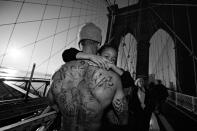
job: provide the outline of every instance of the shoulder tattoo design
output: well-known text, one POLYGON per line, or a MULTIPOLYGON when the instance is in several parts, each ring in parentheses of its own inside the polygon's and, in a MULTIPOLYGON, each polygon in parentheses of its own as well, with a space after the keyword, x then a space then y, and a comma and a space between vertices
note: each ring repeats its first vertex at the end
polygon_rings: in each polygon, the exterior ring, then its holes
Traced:
POLYGON ((127 102, 125 97, 124 97, 120 99, 115 99, 113 102, 113 106, 117 114, 121 114, 123 112, 128 110, 127 102))
POLYGON ((128 119, 128 105, 125 97, 122 97, 124 98, 114 100, 112 104, 113 104, 114 109, 119 121, 119 124, 123 124, 127 123, 128 119))
POLYGON ((86 78, 88 82, 89 80, 89 87, 93 89, 100 88, 109 89, 113 89, 114 84, 112 80, 113 78, 113 76, 109 74, 109 72, 105 70, 97 68, 98 67, 91 67, 87 70, 86 74, 86 78))

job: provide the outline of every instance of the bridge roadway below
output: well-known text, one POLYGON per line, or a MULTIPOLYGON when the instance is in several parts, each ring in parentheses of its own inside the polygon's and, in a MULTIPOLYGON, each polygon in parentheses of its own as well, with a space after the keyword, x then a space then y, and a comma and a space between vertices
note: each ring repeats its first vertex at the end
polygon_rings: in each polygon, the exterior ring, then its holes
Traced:
POLYGON ((193 131, 197 131, 197 114, 195 114, 179 106, 173 104, 168 101, 169 102, 164 103, 162 107, 162 110, 160 114, 156 114, 157 119, 160 127, 160 131, 193 131))
MULTIPOLYGON (((197 131, 197 115, 188 111, 189 110, 187 110, 168 101, 167 102, 163 104, 161 114, 155 113, 160 130, 161 131, 182 131, 186 130, 191 131, 197 131)), ((0 102, 0 127, 8 125, 16 122, 26 117, 34 115, 36 112, 41 111, 47 107, 48 103, 46 99, 47 98, 32 98, 24 102, 24 99, 18 100, 13 100, 15 101, 10 100, 6 102, 0 102)))

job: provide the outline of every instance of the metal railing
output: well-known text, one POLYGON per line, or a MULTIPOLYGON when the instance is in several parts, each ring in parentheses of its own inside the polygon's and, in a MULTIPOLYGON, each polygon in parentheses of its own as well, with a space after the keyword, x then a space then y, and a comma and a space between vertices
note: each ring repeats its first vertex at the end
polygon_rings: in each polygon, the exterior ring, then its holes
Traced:
POLYGON ((56 115, 57 115, 55 111, 54 111, 52 112, 51 112, 37 116, 29 119, 23 120, 13 124, 0 128, 0 131, 3 131, 7 130, 12 131, 34 131, 40 127, 42 126, 43 128, 44 126, 46 131, 47 129, 53 122, 56 117, 56 115))
POLYGON ((184 94, 170 90, 168 90, 168 94, 169 94, 168 100, 177 105, 182 107, 183 108, 184 108, 189 111, 195 113, 193 114, 197 114, 197 97, 192 96, 184 94))

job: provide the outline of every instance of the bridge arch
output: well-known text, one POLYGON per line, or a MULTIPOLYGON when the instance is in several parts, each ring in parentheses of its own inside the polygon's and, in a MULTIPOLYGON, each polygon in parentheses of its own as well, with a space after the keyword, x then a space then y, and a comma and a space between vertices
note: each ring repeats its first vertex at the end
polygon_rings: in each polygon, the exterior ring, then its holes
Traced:
POLYGON ((128 33, 121 37, 120 43, 118 49, 118 55, 117 66, 121 67, 121 68, 130 72, 133 77, 134 78, 135 78, 136 70, 137 54, 137 41, 133 34, 129 32, 128 33))
POLYGON ((150 43, 149 52, 149 74, 152 74, 155 78, 156 79, 161 79, 166 86, 169 87, 174 88, 176 84, 176 77, 175 52, 175 44, 173 39, 169 33, 163 29, 161 28, 159 28, 152 36, 149 42, 150 43))

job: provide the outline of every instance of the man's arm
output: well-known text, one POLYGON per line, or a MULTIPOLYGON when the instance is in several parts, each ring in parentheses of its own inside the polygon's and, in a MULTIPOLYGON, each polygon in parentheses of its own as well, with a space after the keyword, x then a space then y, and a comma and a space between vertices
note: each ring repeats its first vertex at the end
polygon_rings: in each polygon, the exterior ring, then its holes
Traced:
POLYGON ((114 64, 112 63, 107 63, 109 64, 109 68, 110 68, 119 75, 122 76, 124 72, 122 71, 124 70, 122 70, 114 64))
POLYGON ((44 114, 49 112, 53 110, 53 109, 58 112, 58 108, 55 101, 54 96, 52 92, 52 88, 54 88, 54 81, 57 80, 61 79, 60 75, 60 71, 58 71, 54 73, 52 77, 52 81, 53 80, 51 83, 53 84, 51 84, 49 89, 47 93, 48 105, 41 114, 44 114))
POLYGON ((47 97, 49 101, 49 105, 51 108, 48 107, 50 109, 50 111, 52 107, 57 113, 59 110, 57 106, 53 95, 51 89, 49 89, 49 91, 47 95, 47 97))
POLYGON ((90 60, 95 63, 101 68, 109 69, 109 67, 107 63, 110 63, 109 60, 106 59, 106 58, 99 56, 95 54, 89 54, 78 50, 74 48, 69 48, 71 49, 64 50, 63 55, 62 53, 62 58, 64 62, 67 62, 75 60, 90 60))
POLYGON ((122 69, 111 63, 108 63, 109 68, 110 68, 115 72, 120 75, 121 79, 121 81, 125 82, 123 83, 122 84, 123 89, 124 88, 128 88, 133 87, 135 86, 133 78, 131 76, 130 72, 126 71, 125 71, 122 69))
POLYGON ((126 125, 128 122, 128 104, 126 100, 126 98, 123 92, 122 85, 120 79, 119 79, 117 80, 116 81, 116 86, 117 84, 116 88, 117 87, 115 95, 113 99, 112 104, 114 108, 115 112, 117 115, 119 120, 119 124, 122 125, 126 125))
POLYGON ((58 113, 59 110, 57 105, 55 99, 54 93, 53 93, 55 86, 57 86, 56 82, 57 84, 58 82, 58 81, 62 79, 61 77, 61 73, 60 72, 62 71, 59 70, 57 71, 53 74, 50 86, 50 88, 47 94, 47 97, 49 101, 49 105, 51 108, 50 107, 50 111, 52 107, 55 111, 57 111, 58 113))

